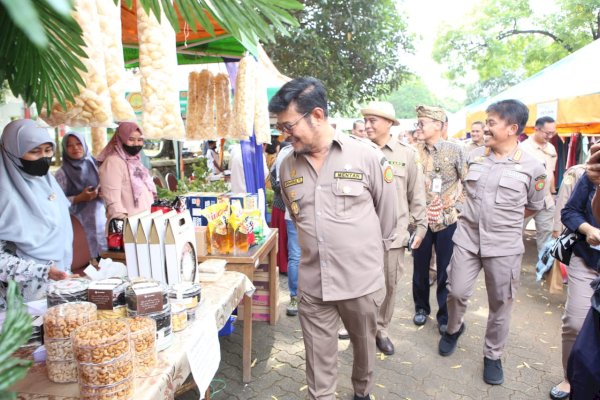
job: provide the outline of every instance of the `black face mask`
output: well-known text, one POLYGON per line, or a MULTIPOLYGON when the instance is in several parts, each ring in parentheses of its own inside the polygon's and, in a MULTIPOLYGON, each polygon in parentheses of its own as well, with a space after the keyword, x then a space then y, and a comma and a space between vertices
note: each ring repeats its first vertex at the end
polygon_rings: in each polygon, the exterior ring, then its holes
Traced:
POLYGON ((138 146, 131 146, 124 144, 123 143, 123 147, 127 153, 133 156, 137 155, 142 149, 143 147, 142 145, 138 146))
POLYGON ((43 176, 47 174, 53 157, 43 157, 37 160, 30 160, 18 159, 21 161, 22 167, 20 167, 23 171, 31 175, 38 176, 43 176))

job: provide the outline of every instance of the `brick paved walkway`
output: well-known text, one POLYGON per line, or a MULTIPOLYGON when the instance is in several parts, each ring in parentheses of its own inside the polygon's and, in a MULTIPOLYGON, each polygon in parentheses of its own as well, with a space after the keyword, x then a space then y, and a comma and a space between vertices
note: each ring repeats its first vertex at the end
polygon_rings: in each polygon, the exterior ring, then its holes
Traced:
MULTIPOLYGON (((376 400, 390 399, 515 399, 547 399, 549 389, 561 380, 562 374, 560 347, 560 323, 565 295, 550 295, 545 287, 535 281, 535 242, 532 235, 526 234, 526 250, 521 279, 522 283, 513 316, 509 341, 503 357, 505 383, 500 386, 486 385, 482 379, 482 347, 487 315, 487 300, 482 272, 479 277, 475 294, 471 300, 466 317, 467 330, 459 342, 459 348, 454 355, 444 359, 437 354, 438 333, 435 319, 431 320, 421 329, 412 324, 413 306, 410 279, 412 275, 412 260, 409 255, 406 260, 406 272, 400 285, 390 335, 396 347, 396 355, 385 357, 378 353, 376 368, 376 387, 372 394, 376 400)), ((286 277, 281 276, 281 288, 280 322, 274 327, 262 322, 254 322, 254 341, 252 358, 257 360, 252 370, 253 381, 248 385, 241 384, 241 322, 232 336, 221 339, 222 361, 214 383, 214 389, 224 388, 213 395, 214 400, 283 400, 306 399, 304 348, 298 318, 284 315, 288 297, 286 277)), ((350 380, 352 351, 349 341, 339 341, 339 362, 338 399, 351 400, 353 392, 350 380)), ((181 400, 197 398, 197 394, 187 393, 181 400)), ((434 299, 435 291, 432 291, 432 305, 436 304, 434 299)))

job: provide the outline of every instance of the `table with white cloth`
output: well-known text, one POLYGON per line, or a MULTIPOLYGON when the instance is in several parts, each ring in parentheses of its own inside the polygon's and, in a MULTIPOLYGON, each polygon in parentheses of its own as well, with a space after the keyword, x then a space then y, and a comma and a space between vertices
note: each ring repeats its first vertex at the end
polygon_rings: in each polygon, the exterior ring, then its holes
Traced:
MULTIPOLYGON (((172 345, 158 354, 158 365, 145 376, 135 378, 135 390, 133 398, 140 399, 173 399, 177 390, 184 382, 191 372, 200 392, 204 394, 220 365, 220 349, 218 332, 227 322, 232 312, 243 298, 244 302, 244 319, 243 338, 244 346, 249 348, 243 348, 243 376, 250 376, 250 371, 245 370, 246 366, 250 367, 249 359, 245 359, 246 355, 250 356, 252 339, 251 298, 254 288, 250 280, 242 273, 227 271, 216 282, 201 282, 202 298, 196 314, 196 321, 190 323, 185 330, 175 333, 172 345)), ((17 392, 17 399, 35 399, 56 400, 79 399, 78 383, 54 383, 48 380, 45 363, 36 363, 29 371, 26 377, 14 385, 11 390, 17 392)))

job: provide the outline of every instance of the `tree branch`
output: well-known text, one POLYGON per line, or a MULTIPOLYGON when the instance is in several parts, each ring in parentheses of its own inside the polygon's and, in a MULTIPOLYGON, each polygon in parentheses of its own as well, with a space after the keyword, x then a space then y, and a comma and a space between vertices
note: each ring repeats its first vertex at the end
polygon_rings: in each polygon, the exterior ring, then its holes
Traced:
POLYGON ((512 30, 501 32, 497 37, 498 40, 502 40, 508 37, 521 34, 540 34, 551 38, 558 43, 569 52, 571 53, 574 51, 573 47, 555 35, 547 31, 541 30, 524 30, 512 29, 512 30))

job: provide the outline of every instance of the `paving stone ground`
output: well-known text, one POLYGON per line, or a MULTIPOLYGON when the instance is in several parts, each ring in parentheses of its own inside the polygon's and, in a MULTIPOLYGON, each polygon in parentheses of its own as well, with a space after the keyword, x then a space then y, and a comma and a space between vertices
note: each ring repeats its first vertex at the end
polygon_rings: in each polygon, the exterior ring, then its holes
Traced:
MULTIPOLYGON (((439 336, 435 319, 430 319, 423 328, 416 327, 412 322, 414 308, 411 294, 412 259, 407 255, 405 273, 400 284, 390 334, 396 348, 396 354, 388 358, 378 353, 375 374, 376 385, 372 394, 375 400, 396 399, 458 399, 462 400, 491 399, 548 399, 548 390, 562 379, 560 327, 565 295, 551 295, 543 284, 535 281, 535 239, 530 231, 525 236, 526 248, 519 290, 512 320, 510 337, 502 359, 506 383, 500 386, 489 386, 482 381, 483 362, 482 349, 488 310, 483 271, 480 275, 466 315, 467 331, 459 341, 459 347, 453 355, 447 358, 437 355, 439 336)), ((248 384, 241 383, 242 322, 231 336, 221 338, 222 362, 213 383, 213 400, 307 400, 305 373, 305 357, 301 330, 297 317, 286 317, 285 310, 289 297, 286 278, 282 274, 280 282, 281 299, 279 323, 274 326, 261 322, 254 322, 252 358, 255 362, 252 372, 253 380, 248 384)), ((349 341, 339 341, 339 350, 337 398, 341 400, 352 400, 353 392, 350 380, 352 357, 352 348, 349 341)), ((197 393, 189 392, 180 397, 185 400, 199 397, 197 393)), ((431 301, 434 315, 437 308, 433 289, 431 301)))

